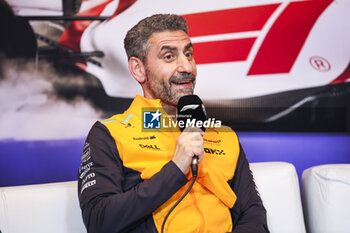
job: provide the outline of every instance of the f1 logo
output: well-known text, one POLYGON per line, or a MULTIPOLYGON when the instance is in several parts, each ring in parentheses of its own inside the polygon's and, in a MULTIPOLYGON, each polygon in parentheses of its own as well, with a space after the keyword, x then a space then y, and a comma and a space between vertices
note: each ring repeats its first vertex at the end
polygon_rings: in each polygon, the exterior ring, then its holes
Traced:
POLYGON ((160 129, 161 127, 161 114, 158 109, 157 111, 144 111, 143 114, 143 128, 146 129, 160 129))
POLYGON ((198 107, 200 106, 196 104, 192 104, 194 105, 186 105, 179 111, 181 112, 191 109, 193 110, 197 108, 198 107))
POLYGON ((254 58, 247 75, 255 75, 285 73, 289 73, 295 62, 311 30, 318 18, 333 0, 307 0, 303 1, 291 1, 288 3, 279 3, 206 12, 184 15, 189 25, 189 34, 193 41, 193 46, 196 52, 195 57, 197 64, 204 64, 224 62, 231 62, 246 61, 259 37, 263 37, 256 54, 253 54, 254 58), (207 41, 195 42, 195 38, 205 38, 208 36, 234 34, 245 33, 247 32, 251 33, 239 38, 213 41, 207 41), (277 14, 267 33, 262 33, 262 31, 273 14, 277 14))

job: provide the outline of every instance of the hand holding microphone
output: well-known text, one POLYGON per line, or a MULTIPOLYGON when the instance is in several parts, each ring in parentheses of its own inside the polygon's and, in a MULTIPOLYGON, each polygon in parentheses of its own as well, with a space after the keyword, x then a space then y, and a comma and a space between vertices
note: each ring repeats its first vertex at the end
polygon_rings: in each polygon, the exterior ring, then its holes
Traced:
POLYGON ((178 103, 177 114, 177 118, 178 124, 182 133, 177 139, 173 160, 174 162, 186 175, 189 170, 190 165, 192 169, 193 176, 197 176, 198 164, 203 158, 204 148, 204 142, 203 137, 205 128, 192 127, 188 125, 197 125, 193 122, 200 121, 206 121, 206 116, 203 104, 199 97, 195 95, 189 95, 181 97, 178 103), (180 123, 182 120, 182 124, 180 123))
POLYGON ((205 135, 203 131, 197 128, 191 127, 187 127, 177 139, 174 152, 173 159, 174 163, 181 169, 184 174, 188 173, 190 165, 194 163, 198 164, 198 159, 200 162, 203 158, 204 148, 203 150, 204 145, 204 141, 202 136, 205 135), (194 158, 196 155, 197 159, 194 158))

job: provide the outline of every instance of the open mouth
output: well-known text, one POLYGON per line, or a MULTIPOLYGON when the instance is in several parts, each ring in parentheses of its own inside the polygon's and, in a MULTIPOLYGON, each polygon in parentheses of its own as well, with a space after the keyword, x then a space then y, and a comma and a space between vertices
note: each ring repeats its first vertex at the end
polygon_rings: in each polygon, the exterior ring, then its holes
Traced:
POLYGON ((184 79, 182 80, 177 80, 171 81, 171 83, 176 85, 177 86, 183 86, 192 85, 193 79, 184 79))

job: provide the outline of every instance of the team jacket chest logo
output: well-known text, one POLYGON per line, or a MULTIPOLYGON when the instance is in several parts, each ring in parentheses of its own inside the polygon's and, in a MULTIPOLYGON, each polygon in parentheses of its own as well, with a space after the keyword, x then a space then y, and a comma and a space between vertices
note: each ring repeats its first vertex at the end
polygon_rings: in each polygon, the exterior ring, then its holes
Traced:
POLYGON ((143 144, 139 144, 140 147, 144 149, 159 150, 161 149, 156 145, 157 144, 151 145, 143 144))
POLYGON ((225 150, 220 149, 206 148, 205 146, 204 151, 206 153, 216 155, 225 155, 227 154, 223 151, 225 150))
POLYGON ((153 136, 145 136, 133 137, 133 140, 149 140, 156 139, 156 136, 152 135, 153 136))

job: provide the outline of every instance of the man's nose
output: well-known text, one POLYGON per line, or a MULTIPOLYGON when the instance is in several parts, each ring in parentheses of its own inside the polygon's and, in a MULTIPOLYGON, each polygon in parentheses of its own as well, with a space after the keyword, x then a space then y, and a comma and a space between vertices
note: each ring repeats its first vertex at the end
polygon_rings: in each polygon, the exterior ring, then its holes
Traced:
POLYGON ((192 73, 193 71, 194 61, 192 61, 193 58, 189 59, 185 54, 182 54, 178 59, 178 72, 192 73))

